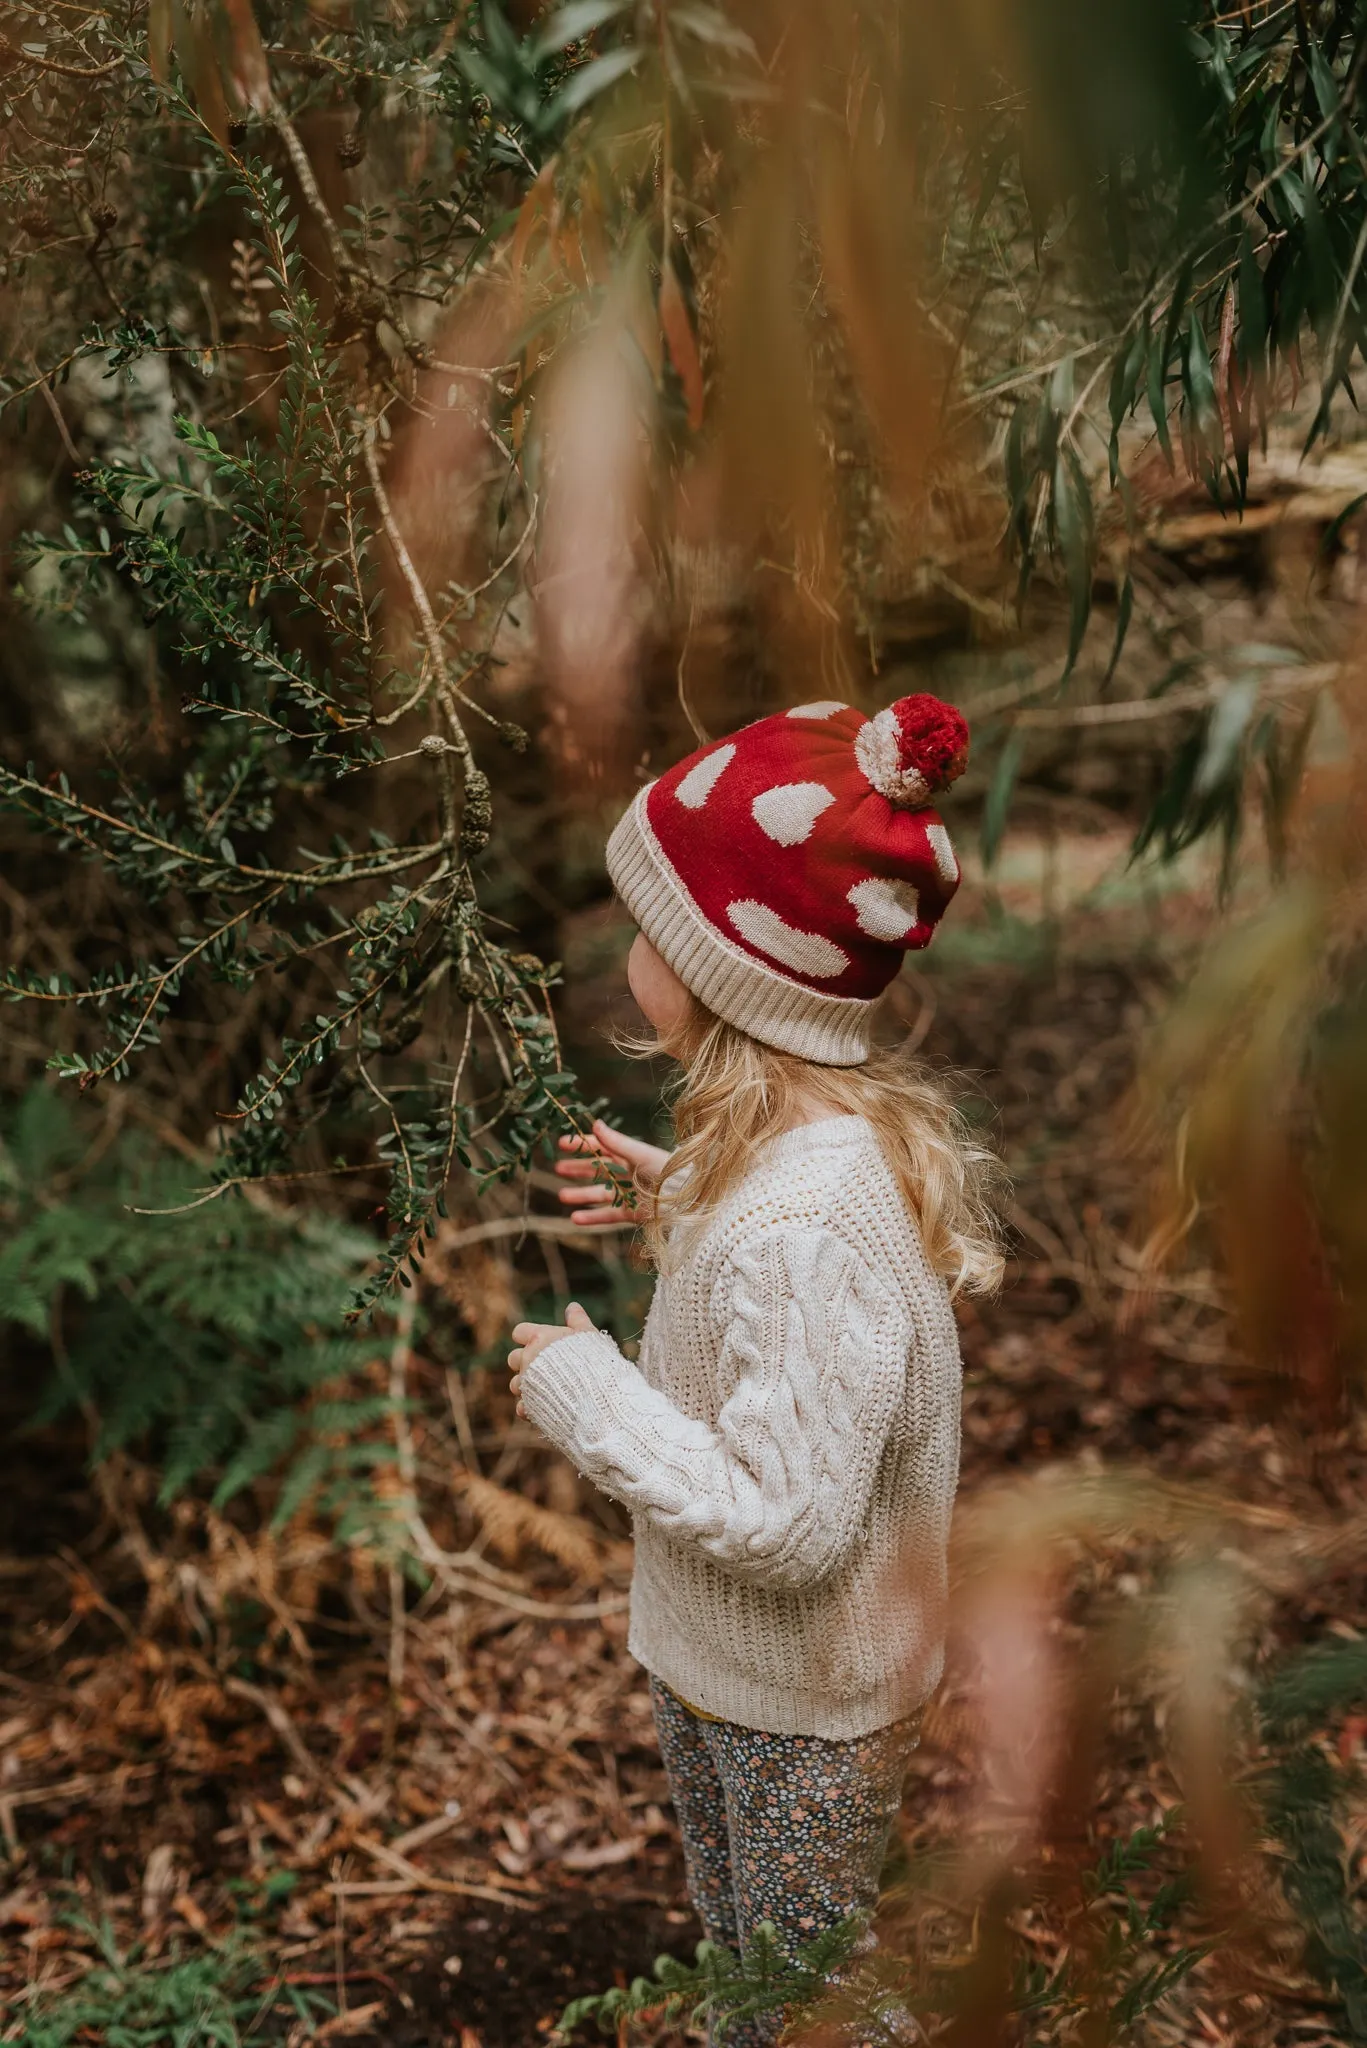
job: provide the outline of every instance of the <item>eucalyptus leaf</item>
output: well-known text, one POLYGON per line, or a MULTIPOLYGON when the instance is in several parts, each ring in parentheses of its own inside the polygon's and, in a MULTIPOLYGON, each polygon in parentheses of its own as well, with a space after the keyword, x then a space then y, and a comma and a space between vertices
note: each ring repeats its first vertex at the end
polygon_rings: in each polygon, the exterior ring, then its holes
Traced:
POLYGON ((540 63, 586 37, 600 27, 626 12, 628 0, 568 0, 568 4, 558 8, 545 19, 530 47, 533 60, 540 63))
POLYGON ((1201 321, 1193 315, 1184 358, 1184 387, 1197 440, 1209 460, 1218 462, 1224 451, 1224 426, 1217 399, 1211 362, 1201 321))
POLYGON ((1326 120, 1332 120, 1342 109, 1342 94, 1318 41, 1312 37, 1309 42, 1307 64, 1319 109, 1326 120))
POLYGON ((1052 501, 1060 550, 1063 556, 1070 601, 1070 629, 1064 676, 1072 671, 1082 644, 1091 607, 1094 529, 1090 488, 1073 449, 1064 450, 1055 462, 1052 501))
POLYGON ((1127 571, 1121 587, 1118 603, 1116 629, 1110 658, 1102 679, 1102 688, 1106 687, 1113 678, 1119 663, 1131 623, 1134 601, 1134 586, 1132 573, 1127 571))
POLYGON ((1147 399, 1157 438, 1170 470, 1174 465, 1167 410, 1167 400, 1165 384, 1167 357, 1165 344, 1160 340, 1157 346, 1150 348, 1147 361, 1147 399))
POLYGON ((1110 477, 1113 488, 1119 475, 1119 438, 1121 427, 1134 406, 1149 344, 1148 318, 1136 330, 1124 351, 1117 354, 1113 365, 1109 396, 1111 434, 1109 446, 1110 477))
POLYGON ((688 4, 671 5, 668 11, 668 20, 671 27, 680 28, 707 44, 757 58, 754 42, 748 34, 730 21, 720 9, 688 0, 688 4))
POLYGON ((521 54, 518 40, 497 0, 485 0, 481 10, 481 21, 487 46, 493 59, 515 67, 519 66, 521 54))
POLYGON ((1010 518, 1024 563, 1028 563, 1031 546, 1031 526, 1028 505, 1031 476, 1027 471, 1025 457, 1025 433, 1030 408, 1024 401, 1015 407, 1008 430, 1004 456, 1010 518))
POLYGON ((568 117, 578 112, 591 101, 638 67, 645 55, 641 46, 625 46, 597 58, 573 73, 548 104, 548 113, 557 117, 568 117))
POLYGON ((1198 796, 1205 795, 1227 780, 1240 753, 1250 720, 1258 702, 1260 686, 1256 678, 1244 678, 1229 684, 1214 705, 1207 727, 1203 748, 1193 782, 1193 793, 1198 796))
POLYGON ((1331 557, 1345 526, 1367 503, 1367 490, 1353 497, 1329 522, 1320 538, 1316 553, 1316 567, 1320 566, 1331 557))
POLYGON ((995 763, 983 810, 980 832, 980 841, 984 865, 989 869, 994 866, 1001 845, 1018 779, 1024 751, 1024 737, 1020 727, 1012 727, 1002 746, 995 763))

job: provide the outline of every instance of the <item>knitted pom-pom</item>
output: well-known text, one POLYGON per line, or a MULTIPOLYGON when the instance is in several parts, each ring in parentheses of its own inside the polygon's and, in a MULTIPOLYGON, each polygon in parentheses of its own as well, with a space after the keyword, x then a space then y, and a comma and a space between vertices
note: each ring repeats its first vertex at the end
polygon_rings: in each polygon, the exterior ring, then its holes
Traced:
POLYGON ((874 788, 899 807, 918 807, 927 804, 935 793, 947 787, 963 773, 968 761, 969 733, 964 717, 953 707, 924 692, 899 699, 861 727, 854 742, 860 768, 874 788))

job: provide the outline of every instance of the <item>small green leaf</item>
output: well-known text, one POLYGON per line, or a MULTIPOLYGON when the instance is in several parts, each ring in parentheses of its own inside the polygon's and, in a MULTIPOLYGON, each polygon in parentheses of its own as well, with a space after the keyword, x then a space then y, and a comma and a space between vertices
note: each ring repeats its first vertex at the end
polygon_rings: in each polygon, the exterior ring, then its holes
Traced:
POLYGON ((1217 400, 1211 364, 1202 323, 1193 311, 1183 362, 1183 384, 1188 406, 1189 417, 1186 423, 1191 430, 1191 448, 1193 453, 1202 452, 1212 464, 1220 463, 1224 453, 1224 427, 1217 400))
POLYGON ((1159 443, 1170 471, 1175 467, 1168 423, 1166 391, 1166 352, 1161 340, 1158 346, 1149 351, 1147 366, 1147 400, 1159 443))
POLYGON ((1128 632, 1133 611, 1134 591, 1132 572, 1127 571, 1121 589, 1118 603, 1116 629, 1111 655, 1102 680, 1103 689, 1110 683, 1117 669, 1128 632))
POLYGON ((530 47, 531 58, 538 64, 584 38, 603 25, 626 11, 627 0, 568 0, 568 4, 557 9, 545 20, 530 47))
POLYGON ((1187 306, 1194 268, 1193 259, 1189 256, 1184 262, 1178 275, 1171 298, 1162 337, 1161 354, 1164 373, 1172 357, 1187 306))
POLYGON ((1055 463, 1052 500, 1059 546, 1063 556, 1070 599, 1070 634, 1064 676, 1071 672, 1081 646, 1090 612, 1093 565, 1094 520, 1090 488, 1075 452, 1070 448, 1063 450, 1055 463))
POLYGON ((671 6, 668 11, 668 20, 671 26, 681 28, 705 43, 753 57, 758 55, 751 37, 730 21, 718 8, 689 0, 689 4, 671 6))
POLYGON ((645 51, 639 46, 627 46, 607 53, 595 59, 574 73, 548 103, 546 113, 553 118, 564 118, 580 111, 586 104, 636 68, 642 60, 645 51))
POLYGON ((1109 398, 1111 434, 1109 447, 1110 479, 1114 488, 1119 474, 1119 434, 1125 419, 1133 408, 1149 342, 1149 327, 1147 317, 1131 338, 1127 348, 1116 356, 1113 366, 1109 398))
POLYGON ((1323 329, 1333 315, 1338 299, 1337 268, 1319 193, 1312 177, 1307 175, 1300 181, 1303 197, 1304 241, 1308 259, 1309 311, 1324 337, 1323 329))
POLYGON ((473 89, 490 101, 490 105, 498 108, 508 87, 503 75, 489 59, 484 51, 476 47, 462 46, 457 49, 456 58, 462 72, 473 89))
POLYGON ((1007 736, 997 760, 984 804, 980 840, 984 865, 989 869, 994 865, 1003 837, 1023 755, 1024 737, 1019 727, 1013 727, 1007 736))
POLYGON ((518 40, 496 0, 485 0, 480 16, 490 54, 496 60, 515 68, 520 64, 521 54, 518 40))
POLYGON ((1332 120, 1341 111, 1342 97, 1338 84, 1319 44, 1312 39, 1309 45, 1307 60, 1309 72, 1321 113, 1326 120, 1332 120))
POLYGON ((1194 796, 1207 795, 1228 778, 1241 748, 1259 693, 1257 679, 1245 678, 1230 684, 1215 704, 1207 726, 1203 748, 1192 786, 1194 796))
POLYGON ((1028 497, 1030 480, 1026 471, 1024 452, 1024 440, 1029 407, 1027 401, 1022 401, 1015 407, 1008 431, 1004 456, 1004 462, 1011 522, 1024 563, 1028 562, 1031 549, 1030 521, 1028 514, 1028 497))
POLYGON ((1332 552, 1346 523, 1367 504, 1367 490, 1353 497, 1334 517, 1322 535, 1316 552, 1315 567, 1319 568, 1332 552))

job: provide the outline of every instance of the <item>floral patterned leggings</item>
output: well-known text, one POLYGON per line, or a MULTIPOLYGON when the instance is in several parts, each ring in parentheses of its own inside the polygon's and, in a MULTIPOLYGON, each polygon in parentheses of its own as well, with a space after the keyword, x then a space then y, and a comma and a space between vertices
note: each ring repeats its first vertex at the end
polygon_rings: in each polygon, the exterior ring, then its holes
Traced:
MULTIPOLYGON (((650 1691, 659 1741, 682 1838, 689 1893, 708 1939, 743 1952, 755 1927, 767 1919, 794 1949, 850 1914, 873 1912, 888 1835, 899 1811, 907 1762, 918 1741, 919 1715, 850 1741, 771 1733, 700 1715, 654 1678, 650 1691)), ((766 2048, 780 2037, 782 2016, 734 2025, 726 2034, 726 2048, 766 2048)))

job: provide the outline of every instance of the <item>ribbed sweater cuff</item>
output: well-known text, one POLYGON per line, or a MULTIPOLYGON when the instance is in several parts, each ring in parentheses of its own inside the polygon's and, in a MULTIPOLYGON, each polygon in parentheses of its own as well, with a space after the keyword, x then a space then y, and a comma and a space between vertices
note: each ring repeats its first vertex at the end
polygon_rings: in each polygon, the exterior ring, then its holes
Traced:
POLYGON ((585 1447, 601 1440, 614 1423, 613 1382, 632 1369, 611 1337, 597 1331, 573 1333, 545 1347, 522 1372, 520 1396, 526 1413, 548 1439, 578 1463, 583 1463, 585 1447))

